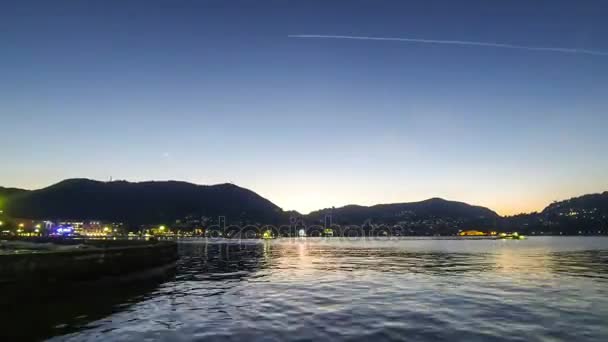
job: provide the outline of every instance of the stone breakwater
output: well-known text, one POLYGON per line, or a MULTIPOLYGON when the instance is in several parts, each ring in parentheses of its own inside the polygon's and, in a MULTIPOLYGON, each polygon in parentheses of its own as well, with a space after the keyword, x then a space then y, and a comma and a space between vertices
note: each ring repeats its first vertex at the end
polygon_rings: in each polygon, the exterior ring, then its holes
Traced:
POLYGON ((74 283, 90 281, 117 276, 122 276, 173 263, 178 258, 176 242, 158 242, 130 241, 118 240, 103 240, 101 241, 85 241, 81 244, 85 248, 55 249, 40 249, 30 253, 26 252, 0 255, 0 285, 5 286, 16 285, 20 287, 30 287, 66 283, 74 283))

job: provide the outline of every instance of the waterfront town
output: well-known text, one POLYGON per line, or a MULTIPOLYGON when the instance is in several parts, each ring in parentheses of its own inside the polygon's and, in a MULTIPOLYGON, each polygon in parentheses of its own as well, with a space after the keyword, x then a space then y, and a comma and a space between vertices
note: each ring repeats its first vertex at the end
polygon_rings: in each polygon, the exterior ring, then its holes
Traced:
POLYGON ((495 226, 463 227, 462 222, 454 221, 445 218, 429 219, 414 221, 402 221, 391 225, 366 222, 362 225, 341 225, 332 223, 331 215, 326 216, 323 222, 305 223, 302 219, 292 218, 290 224, 276 227, 259 223, 251 224, 227 224, 224 216, 215 220, 205 217, 195 218, 189 217, 171 222, 135 225, 119 222, 95 220, 59 220, 55 219, 41 220, 8 217, 0 210, 0 238, 19 238, 52 237, 98 239, 111 238, 148 238, 152 237, 171 238, 205 237, 242 238, 314 237, 385 237, 412 236, 499 237, 519 231, 529 235, 608 235, 608 229, 584 229, 566 234, 550 229, 557 223, 543 222, 541 229, 531 230, 529 222, 523 222, 519 227, 511 225, 508 230, 498 230, 495 226))

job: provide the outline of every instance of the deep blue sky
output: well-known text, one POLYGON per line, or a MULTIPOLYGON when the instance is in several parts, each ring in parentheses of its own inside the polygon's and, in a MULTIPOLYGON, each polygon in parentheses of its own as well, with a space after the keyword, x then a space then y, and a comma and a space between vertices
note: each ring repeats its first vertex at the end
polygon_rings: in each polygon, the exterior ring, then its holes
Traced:
POLYGON ((0 184, 36 189, 69 177, 139 180, 178 179, 207 185, 230 181, 256 191, 286 209, 306 211, 331 206, 419 200, 436 196, 488 206, 504 214, 540 209, 553 200, 608 189, 608 56, 465 46, 376 41, 288 38, 294 34, 340 35, 458 40, 608 51, 608 2, 602 1, 246 1, 0 1, 0 123, 2 130, 0 184))

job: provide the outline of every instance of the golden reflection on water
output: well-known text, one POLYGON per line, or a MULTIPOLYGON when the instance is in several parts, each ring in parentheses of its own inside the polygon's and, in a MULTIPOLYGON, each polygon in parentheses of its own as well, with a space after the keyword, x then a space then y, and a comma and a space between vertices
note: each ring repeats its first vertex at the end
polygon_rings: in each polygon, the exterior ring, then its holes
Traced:
POLYGON ((299 278, 306 277, 317 271, 321 271, 323 268, 318 266, 322 263, 336 260, 336 256, 331 253, 327 255, 319 255, 306 239, 298 239, 296 240, 291 240, 287 242, 278 244, 270 242, 265 244, 265 254, 272 250, 273 255, 272 267, 281 271, 281 276, 288 278, 299 278))
POLYGON ((376 272, 409 272, 413 274, 488 273, 510 277, 514 280, 529 278, 536 280, 553 278, 557 275, 574 273, 581 274, 593 267, 606 268, 606 263, 600 260, 600 255, 581 251, 577 253, 561 253, 546 246, 536 246, 525 241, 468 241, 404 240, 387 242, 383 241, 341 240, 335 238, 331 241, 320 239, 296 239, 264 241, 262 245, 264 263, 271 268, 281 270, 284 277, 309 277, 317 272, 324 274, 329 271, 363 273, 367 275, 376 272))
MULTIPOLYGON (((537 278, 549 278, 552 270, 550 266, 552 261, 552 257, 548 250, 540 251, 536 251, 530 254, 504 247, 497 249, 493 259, 495 265, 494 270, 498 273, 509 273, 511 277, 519 275, 528 275, 532 274, 537 278)), ((501 241, 505 243, 510 243, 514 241, 501 241)))

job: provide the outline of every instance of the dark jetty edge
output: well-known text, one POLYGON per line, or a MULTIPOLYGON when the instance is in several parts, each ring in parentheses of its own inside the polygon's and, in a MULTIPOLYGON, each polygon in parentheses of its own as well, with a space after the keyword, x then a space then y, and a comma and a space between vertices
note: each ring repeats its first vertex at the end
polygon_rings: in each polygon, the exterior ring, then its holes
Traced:
MULTIPOLYGON (((178 256, 177 243, 169 241, 110 240, 109 240, 52 240, 53 244, 60 246, 73 245, 80 248, 55 249, 0 255, 0 287, 17 286, 21 289, 44 286, 45 288, 62 285, 101 280, 110 277, 119 277, 174 263, 178 256)), ((42 239, 27 241, 41 243, 50 242, 42 239)))
POLYGON ((128 309, 136 299, 149 295, 160 288, 164 282, 174 280, 177 255, 177 243, 169 241, 96 240, 35 238, 13 242, 32 242, 44 245, 50 242, 63 248, 31 251, 0 255, 0 336, 0 340, 13 341, 40 341, 52 336, 68 334, 86 326, 90 323, 116 312, 128 309))

